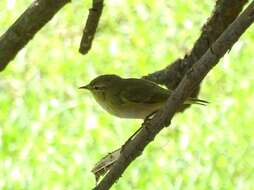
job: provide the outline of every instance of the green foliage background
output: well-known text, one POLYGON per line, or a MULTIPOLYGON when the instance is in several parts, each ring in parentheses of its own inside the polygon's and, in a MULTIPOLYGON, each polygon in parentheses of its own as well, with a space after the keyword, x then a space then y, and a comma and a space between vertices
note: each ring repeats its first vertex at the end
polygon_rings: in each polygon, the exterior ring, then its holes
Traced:
MULTIPOLYGON (((87 92, 78 90, 78 86, 85 84, 98 75, 108 73, 116 73, 125 77, 139 77, 163 68, 177 58, 181 57, 190 49, 197 38, 201 27, 211 13, 214 5, 214 0, 202 1, 196 0, 190 1, 180 0, 176 1, 156 0, 131 0, 127 1, 113 0, 106 1, 102 19, 92 49, 88 55, 82 56, 78 52, 82 31, 91 2, 74 0, 63 8, 34 38, 17 56, 0 75, 0 188, 8 190, 69 189, 91 189, 95 183, 94 177, 90 171, 93 166, 101 157, 120 146, 140 125, 141 121, 123 120, 111 116, 102 110, 87 92)), ((175 117, 170 128, 164 129, 142 155, 127 169, 120 181, 111 189, 185 189, 192 190, 215 189, 240 189, 249 190, 254 189, 254 80, 253 69, 254 35, 252 26, 212 72, 208 76, 203 83, 201 97, 212 103, 207 107, 193 106, 185 112, 175 117)), ((32 1, 30 0, 9 1, 4 0, 0 2, 0 33, 3 34, 32 1)))

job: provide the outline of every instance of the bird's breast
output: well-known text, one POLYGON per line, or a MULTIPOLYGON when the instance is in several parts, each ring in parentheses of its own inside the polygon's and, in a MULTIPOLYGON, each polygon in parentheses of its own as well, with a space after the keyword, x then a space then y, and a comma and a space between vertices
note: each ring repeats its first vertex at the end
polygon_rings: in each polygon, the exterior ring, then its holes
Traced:
POLYGON ((142 103, 128 102, 123 102, 117 95, 115 96, 110 95, 108 98, 105 93, 100 93, 102 94, 98 94, 94 95, 95 98, 98 104, 105 110, 111 114, 118 117, 123 118, 141 119, 145 119, 147 116, 161 108, 162 104, 161 103, 151 104, 142 103))
POLYGON ((126 103, 118 104, 114 102, 97 100, 99 101, 96 101, 107 111, 111 114, 121 118, 143 119, 144 119, 150 114, 158 110, 161 106, 161 104, 147 104, 129 103, 131 102, 126 103))

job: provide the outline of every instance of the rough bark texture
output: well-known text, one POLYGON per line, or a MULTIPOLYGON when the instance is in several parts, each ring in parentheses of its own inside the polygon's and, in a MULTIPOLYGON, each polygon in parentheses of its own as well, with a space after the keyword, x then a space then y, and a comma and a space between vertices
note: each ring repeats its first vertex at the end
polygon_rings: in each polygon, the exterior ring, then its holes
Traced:
POLYGON ((27 9, 16 21, 0 38, 0 71, 2 71, 7 65, 16 55, 33 37, 47 22, 51 20, 54 15, 67 3, 71 0, 35 0, 27 9))
MULTIPOLYGON (((201 35, 195 43, 190 53, 186 55, 183 59, 178 59, 168 66, 166 68, 143 77, 144 78, 166 86, 170 89, 175 89, 185 74, 188 69, 203 55, 210 46, 219 36, 227 27, 238 15, 241 11, 243 7, 249 0, 217 0, 213 13, 207 23, 203 26, 201 35)), ((192 91, 191 97, 197 97, 199 93, 200 87, 199 85, 197 88, 192 91)), ((191 105, 182 105, 180 108, 181 111, 185 111, 184 110, 191 105)))
POLYGON ((239 14, 244 6, 249 0, 217 0, 212 16, 208 19, 207 23, 203 26, 201 35, 195 43, 190 53, 182 59, 178 59, 171 64, 167 67, 161 70, 148 75, 149 76, 144 76, 144 78, 166 86, 171 89, 175 89, 185 74, 188 69, 191 68, 194 63, 200 59, 200 58, 207 50, 211 45, 221 34, 228 26, 239 14))
POLYGON ((169 125, 174 115, 180 106, 184 101, 200 83, 211 69, 217 64, 219 60, 233 45, 245 31, 254 21, 254 1, 253 1, 248 7, 222 34, 210 47, 205 53, 186 73, 186 74, 175 90, 171 95, 168 100, 165 106, 158 112, 155 115, 150 122, 147 122, 137 135, 134 138, 134 139, 125 144, 123 149, 119 158, 116 162, 111 169, 102 180, 93 190, 106 190, 110 188, 120 177, 125 170, 132 161, 140 155, 144 149, 155 137, 164 127, 169 125))

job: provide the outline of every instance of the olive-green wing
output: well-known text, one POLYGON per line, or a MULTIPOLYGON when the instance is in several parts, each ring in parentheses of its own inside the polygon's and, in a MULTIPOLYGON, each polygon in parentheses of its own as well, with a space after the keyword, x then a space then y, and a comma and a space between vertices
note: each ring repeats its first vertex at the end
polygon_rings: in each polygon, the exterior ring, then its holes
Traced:
POLYGON ((125 102, 145 103, 148 104, 160 103, 166 101, 170 94, 170 91, 163 88, 152 82, 146 80, 140 79, 125 79, 125 84, 120 94, 121 99, 125 102))

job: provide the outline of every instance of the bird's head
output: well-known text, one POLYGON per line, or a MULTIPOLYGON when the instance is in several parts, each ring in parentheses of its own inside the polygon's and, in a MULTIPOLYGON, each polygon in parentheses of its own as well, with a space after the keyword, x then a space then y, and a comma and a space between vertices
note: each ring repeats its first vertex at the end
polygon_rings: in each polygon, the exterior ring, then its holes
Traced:
POLYGON ((109 90, 113 89, 118 83, 121 79, 119 76, 115 75, 100 75, 91 81, 88 85, 82 86, 81 85, 80 89, 86 89, 90 91, 95 95, 103 93, 108 91, 109 90))

